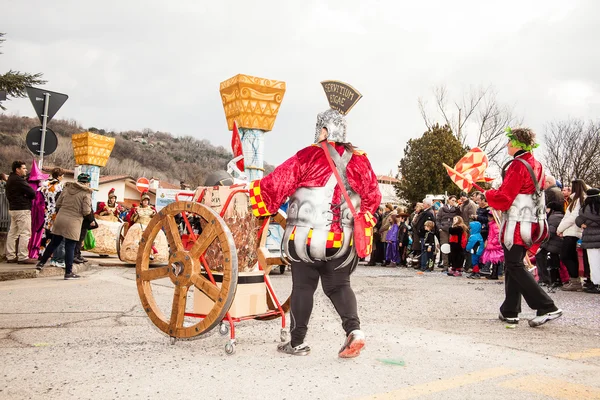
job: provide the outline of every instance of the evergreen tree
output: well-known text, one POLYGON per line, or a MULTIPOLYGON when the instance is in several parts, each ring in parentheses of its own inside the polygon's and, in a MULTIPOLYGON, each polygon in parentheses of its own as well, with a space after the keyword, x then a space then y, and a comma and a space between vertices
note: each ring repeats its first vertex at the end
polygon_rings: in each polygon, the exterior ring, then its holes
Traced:
POLYGON ((398 196, 412 203, 422 201, 426 194, 442 194, 446 191, 450 194, 457 194, 460 190, 450 179, 442 163, 453 166, 467 151, 453 133, 448 125, 440 126, 436 124, 428 129, 421 138, 409 140, 404 150, 404 155, 399 164, 399 178, 401 182, 397 185, 396 190, 398 196))
MULTIPOLYGON (((10 70, 8 72, 0 76, 0 92, 6 92, 7 97, 27 97, 26 86, 42 85, 47 82, 41 79, 42 73, 31 74, 10 70)), ((5 33, 0 33, 0 47, 6 39, 4 39, 5 33)), ((5 109, 0 102, 0 109, 7 110, 5 109)))

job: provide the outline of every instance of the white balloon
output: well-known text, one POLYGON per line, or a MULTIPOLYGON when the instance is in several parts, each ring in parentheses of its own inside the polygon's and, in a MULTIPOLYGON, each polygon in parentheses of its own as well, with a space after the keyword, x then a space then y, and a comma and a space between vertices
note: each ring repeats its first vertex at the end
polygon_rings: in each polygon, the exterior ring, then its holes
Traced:
POLYGON ((441 252, 445 254, 449 254, 451 252, 451 248, 449 243, 448 243, 441 245, 441 252))

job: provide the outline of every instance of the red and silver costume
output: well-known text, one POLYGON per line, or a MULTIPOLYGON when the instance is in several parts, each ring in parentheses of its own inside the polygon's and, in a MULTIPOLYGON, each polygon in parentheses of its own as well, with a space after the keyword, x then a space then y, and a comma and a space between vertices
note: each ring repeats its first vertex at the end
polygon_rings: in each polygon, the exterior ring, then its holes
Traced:
MULTIPOLYGON (((288 219, 283 244, 286 255, 291 258, 288 241, 293 241, 295 252, 302 261, 307 262, 338 258, 348 254, 353 231, 351 215, 346 205, 339 187, 327 160, 323 149, 317 145, 312 145, 301 150, 264 178, 252 182, 250 192, 253 211, 256 216, 263 216, 276 213, 279 207, 289 198, 288 219), (326 249, 339 249, 333 256, 326 257, 326 249)), ((347 158, 346 175, 352 201, 361 214, 374 214, 380 203, 381 197, 376 176, 365 153, 360 151, 348 152, 342 143, 333 144, 342 159, 347 158)))
MULTIPOLYGON (((250 186, 250 202, 255 216, 266 216, 277 212, 280 206, 289 198, 288 217, 282 245, 285 253, 292 261, 291 328, 291 341, 277 347, 280 352, 297 355, 306 355, 311 350, 304 342, 313 305, 313 296, 320 278, 324 292, 331 300, 342 321, 342 326, 346 333, 346 342, 338 354, 342 358, 356 357, 366 342, 360 327, 355 294, 350 286, 350 274, 358 260, 352 241, 354 224, 352 215, 329 163, 324 149, 316 143, 301 150, 264 178, 252 182, 250 186)), ((380 204, 381 196, 375 174, 364 152, 352 150, 346 139, 346 123, 344 115, 361 97, 351 87, 343 85, 348 102, 342 110, 330 109, 317 116, 315 142, 323 141, 324 133, 330 143, 328 153, 334 162, 359 218, 364 218, 375 223, 372 216, 380 204)))
POLYGON ((544 239, 547 231, 546 226, 546 213, 543 189, 538 197, 536 193, 536 186, 528 169, 519 159, 528 163, 531 167, 540 187, 544 185, 544 177, 543 168, 540 162, 536 160, 531 152, 524 151, 516 156, 506 170, 502 184, 497 190, 489 190, 485 192, 488 203, 491 207, 503 212, 502 225, 500 232, 501 236, 501 242, 510 250, 514 244, 528 248, 544 239))

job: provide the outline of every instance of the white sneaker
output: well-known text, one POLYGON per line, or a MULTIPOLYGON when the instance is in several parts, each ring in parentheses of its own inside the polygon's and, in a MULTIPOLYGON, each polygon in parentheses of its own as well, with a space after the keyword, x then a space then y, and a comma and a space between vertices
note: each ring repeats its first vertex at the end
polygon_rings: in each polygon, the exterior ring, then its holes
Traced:
POLYGON ((347 337, 345 342, 343 346, 340 350, 338 354, 339 358, 352 358, 357 357, 362 349, 365 345, 365 337, 364 333, 360 330, 353 330, 347 337))

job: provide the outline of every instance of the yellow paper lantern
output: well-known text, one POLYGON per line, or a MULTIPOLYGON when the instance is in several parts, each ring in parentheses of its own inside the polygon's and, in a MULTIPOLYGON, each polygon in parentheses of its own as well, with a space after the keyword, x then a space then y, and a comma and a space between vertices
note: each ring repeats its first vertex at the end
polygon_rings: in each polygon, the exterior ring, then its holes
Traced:
POLYGON ((113 138, 90 132, 83 132, 85 133, 73 134, 72 137, 72 143, 76 165, 95 165, 101 167, 105 166, 111 153, 115 143, 115 138, 113 138))
POLYGON ((233 130, 233 120, 237 121, 238 127, 250 129, 259 129, 265 131, 271 131, 279 110, 286 88, 285 82, 250 76, 248 75, 238 74, 220 84, 220 92, 229 130, 233 130))

